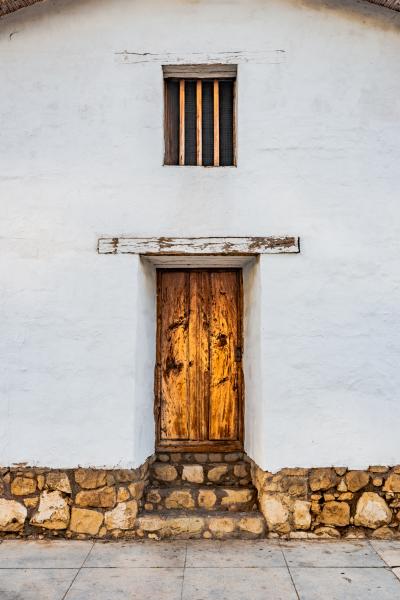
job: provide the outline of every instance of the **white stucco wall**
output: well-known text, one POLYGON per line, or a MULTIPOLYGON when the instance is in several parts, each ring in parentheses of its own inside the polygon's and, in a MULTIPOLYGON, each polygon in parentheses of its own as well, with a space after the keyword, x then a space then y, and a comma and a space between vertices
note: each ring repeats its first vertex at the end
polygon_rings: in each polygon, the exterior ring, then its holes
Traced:
POLYGON ((18 462, 47 466, 106 465, 136 466, 153 450, 154 277, 137 257, 97 256, 96 241, 101 236, 281 235, 301 235, 301 255, 264 257, 246 278, 255 304, 246 306, 246 450, 263 467, 347 465, 351 467, 399 463, 400 377, 399 159, 400 119, 400 17, 393 13, 391 26, 379 19, 384 9, 368 7, 365 14, 286 1, 224 0, 189 2, 178 0, 45 2, 0 21, 1 208, 0 231, 1 324, 0 347, 0 465, 18 462), (215 169, 163 167, 162 94, 162 63, 228 59, 238 62, 238 168, 215 169))

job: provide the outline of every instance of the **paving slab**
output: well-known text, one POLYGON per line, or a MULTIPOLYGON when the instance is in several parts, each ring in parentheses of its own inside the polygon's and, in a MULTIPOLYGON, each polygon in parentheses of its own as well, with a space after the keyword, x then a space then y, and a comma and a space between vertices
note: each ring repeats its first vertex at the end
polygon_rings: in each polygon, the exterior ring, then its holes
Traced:
POLYGON ((300 600, 390 600, 400 598, 400 583, 389 569, 383 568, 299 568, 291 568, 290 571, 299 596, 300 600))
POLYGON ((278 543, 272 543, 266 540, 258 540, 240 541, 236 540, 218 541, 211 541, 192 541, 187 543, 187 551, 186 566, 194 568, 201 567, 212 567, 216 568, 227 567, 285 567, 286 565, 282 552, 278 543))
POLYGON ((287 569, 271 567, 267 568, 186 568, 184 578, 182 600, 296 600, 297 596, 287 569))
POLYGON ((0 572, 0 596, 1 600, 62 600, 70 585, 77 573, 77 569, 2 569, 0 572))
POLYGON ((93 545, 93 542, 87 541, 59 540, 34 540, 30 541, 16 540, 5 540, 0 546, 0 569, 4 568, 15 569, 22 568, 26 569, 31 568, 80 568, 93 545))
POLYGON ((400 567, 400 541, 385 541, 371 540, 371 544, 375 551, 376 551, 386 564, 392 567, 400 567))
POLYGON ((183 569, 165 568, 82 568, 67 594, 64 600, 181 600, 181 595, 183 576, 183 569))
POLYGON ((301 542, 289 543, 281 542, 281 547, 287 561, 289 567, 384 567, 385 564, 372 548, 367 541, 343 542, 314 541, 310 542, 301 542))
POLYGON ((143 568, 160 567, 170 567, 181 568, 185 565, 186 546, 186 542, 159 542, 149 541, 147 542, 113 542, 109 543, 97 542, 85 563, 85 567, 109 567, 132 568, 139 567, 143 568))
POLYGON ((392 570, 396 577, 400 580, 400 567, 397 567, 392 570))

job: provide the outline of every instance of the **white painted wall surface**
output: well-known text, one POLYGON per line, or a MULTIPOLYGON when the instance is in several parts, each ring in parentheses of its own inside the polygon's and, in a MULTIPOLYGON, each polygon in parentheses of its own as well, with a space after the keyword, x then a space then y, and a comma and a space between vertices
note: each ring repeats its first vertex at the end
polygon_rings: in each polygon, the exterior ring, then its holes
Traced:
POLYGON ((0 464, 20 462, 54 467, 83 465, 136 466, 153 450, 154 276, 133 256, 97 256, 95 243, 100 236, 301 235, 301 255, 262 257, 253 274, 246 274, 255 303, 246 307, 248 339, 245 351, 247 451, 263 467, 347 465, 351 467, 399 463, 400 381, 400 215, 398 178, 400 126, 400 17, 392 12, 385 25, 382 9, 372 6, 360 13, 281 0, 118 1, 44 2, 0 21, 1 207, 0 231, 1 323, 0 350, 0 464), (162 63, 226 59, 234 51, 238 68, 238 168, 215 169, 163 167, 162 94, 162 63))

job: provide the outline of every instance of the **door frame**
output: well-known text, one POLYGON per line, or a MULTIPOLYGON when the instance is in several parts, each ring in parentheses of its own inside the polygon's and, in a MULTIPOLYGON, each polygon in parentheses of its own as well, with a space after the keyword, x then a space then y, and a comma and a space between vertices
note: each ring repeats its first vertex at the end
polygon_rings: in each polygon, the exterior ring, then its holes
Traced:
POLYGON ((244 447, 244 376, 242 359, 244 350, 243 327, 243 273, 242 268, 225 268, 199 267, 189 268, 157 268, 156 273, 157 282, 156 289, 156 304, 157 318, 156 341, 156 361, 154 375, 154 407, 155 429, 155 445, 156 451, 181 452, 217 452, 242 451, 244 447), (237 334, 241 345, 242 353, 238 375, 238 440, 188 441, 160 440, 161 420, 161 374, 160 370, 161 354, 161 304, 160 300, 161 292, 161 285, 159 273, 164 271, 187 272, 236 272, 238 276, 238 312, 239 316, 237 334))

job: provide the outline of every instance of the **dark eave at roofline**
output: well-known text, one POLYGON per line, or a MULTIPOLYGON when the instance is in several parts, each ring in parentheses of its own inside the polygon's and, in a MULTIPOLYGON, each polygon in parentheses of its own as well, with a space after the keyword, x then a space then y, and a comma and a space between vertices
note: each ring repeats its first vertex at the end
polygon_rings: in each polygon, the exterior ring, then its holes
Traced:
MULTIPOLYGON (((42 1, 43 0, 0 0, 0 17, 14 12, 42 1)), ((400 0, 362 0, 377 5, 382 6, 391 10, 398 11, 400 12, 400 0)))

